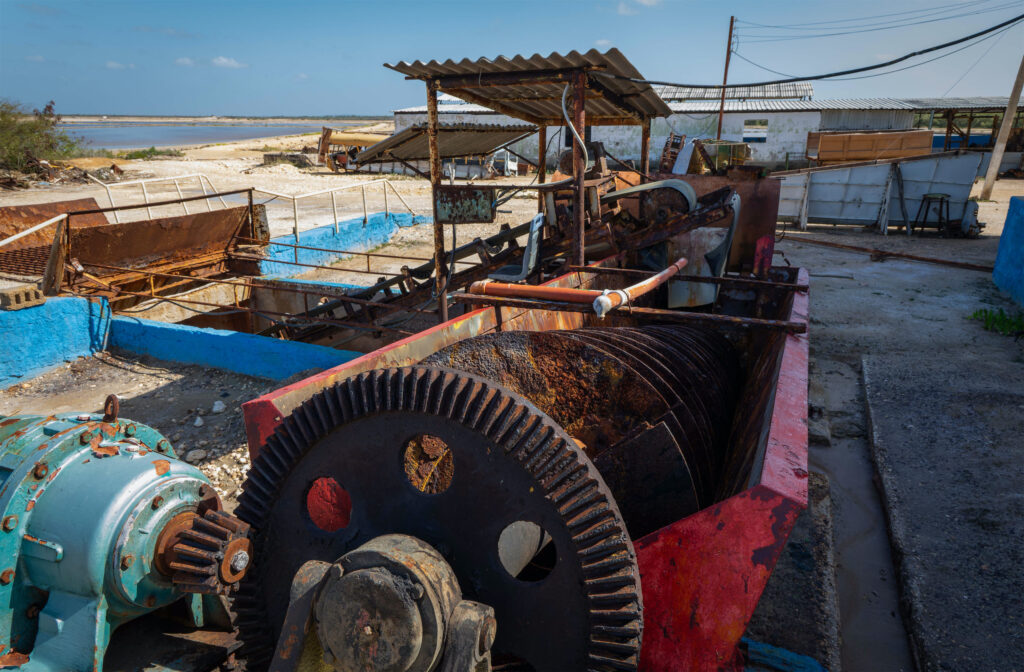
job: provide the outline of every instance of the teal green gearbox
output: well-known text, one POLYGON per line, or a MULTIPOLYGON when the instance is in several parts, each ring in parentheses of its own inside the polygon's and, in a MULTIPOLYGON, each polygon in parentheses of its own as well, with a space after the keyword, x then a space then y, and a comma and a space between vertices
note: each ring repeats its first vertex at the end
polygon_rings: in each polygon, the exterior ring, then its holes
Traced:
MULTIPOLYGON (((149 426, 115 418, 107 422, 99 414, 64 414, 53 416, 0 416, 0 663, 19 662, 23 671, 100 671, 110 635, 118 625, 176 601, 190 590, 173 576, 174 546, 188 541, 190 523, 208 509, 220 510, 220 503, 209 481, 198 469, 178 459, 168 440, 149 426)), ((195 549, 197 557, 208 557, 213 575, 221 556, 216 548, 195 549)), ((191 595, 193 612, 199 611, 197 595, 191 595)))

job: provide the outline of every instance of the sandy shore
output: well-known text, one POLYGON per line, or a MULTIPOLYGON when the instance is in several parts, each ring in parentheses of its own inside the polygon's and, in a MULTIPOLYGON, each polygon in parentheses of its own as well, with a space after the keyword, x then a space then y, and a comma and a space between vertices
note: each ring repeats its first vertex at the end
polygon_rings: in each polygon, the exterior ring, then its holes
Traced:
POLYGON ((334 124, 365 124, 390 119, 385 115, 364 118, 318 117, 223 117, 216 116, 198 117, 154 116, 70 115, 62 115, 62 122, 67 124, 108 122, 113 123, 179 123, 186 124, 190 123, 211 124, 287 124, 320 123, 327 126, 334 124))
MULTIPOLYGON (((145 203, 140 186, 122 183, 147 178, 167 178, 200 174, 206 176, 217 191, 230 191, 252 187, 290 195, 299 195, 343 186, 352 188, 336 193, 335 199, 339 221, 363 216, 363 190, 358 186, 387 178, 416 214, 430 215, 431 209, 429 180, 407 176, 333 173, 324 166, 301 169, 289 164, 263 166, 263 153, 275 151, 300 151, 304 147, 315 147, 317 136, 308 134, 269 137, 234 142, 182 147, 185 156, 127 161, 99 157, 73 160, 73 164, 91 171, 115 163, 124 171, 121 181, 108 184, 116 205, 145 203)), ((93 197, 102 208, 112 204, 103 185, 91 184, 41 185, 18 191, 0 191, 0 205, 21 205, 93 197)), ((459 225, 455 234, 458 244, 497 233, 502 223, 517 225, 529 220, 537 211, 536 197, 529 192, 523 192, 501 207, 494 224, 459 225)), ((382 251, 416 257, 431 257, 433 252, 432 226, 402 228, 382 251)), ((334 220, 334 208, 330 194, 299 200, 298 213, 300 231, 329 224, 334 220)), ((255 202, 266 204, 272 235, 290 234, 294 225, 291 201, 256 191, 255 202)), ((177 199, 177 189, 172 181, 146 185, 150 202, 177 199)), ((376 183, 365 188, 366 210, 371 213, 384 210, 383 186, 376 183)), ((365 285, 368 275, 316 272, 325 280, 365 285)), ((179 182, 183 196, 201 195, 203 191, 196 177, 179 182)), ((394 131, 391 121, 359 126, 358 130, 386 133, 394 131)), ((181 205, 152 208, 152 217, 184 214, 181 205)), ((403 262, 380 259, 374 261, 374 270, 398 271, 403 262)), ((121 222, 147 218, 146 209, 121 212, 121 222)), ((392 211, 405 211, 402 202, 391 193, 387 204, 392 211)), ((526 184, 532 177, 501 178, 502 184, 526 184)), ((225 198, 226 205, 242 205, 244 197, 225 198)), ((451 245, 453 227, 448 226, 445 233, 447 244, 451 245)), ((204 206, 189 203, 190 213, 204 206)), ((221 205, 214 199, 214 208, 221 205)), ((406 262, 413 266, 420 262, 406 262)))

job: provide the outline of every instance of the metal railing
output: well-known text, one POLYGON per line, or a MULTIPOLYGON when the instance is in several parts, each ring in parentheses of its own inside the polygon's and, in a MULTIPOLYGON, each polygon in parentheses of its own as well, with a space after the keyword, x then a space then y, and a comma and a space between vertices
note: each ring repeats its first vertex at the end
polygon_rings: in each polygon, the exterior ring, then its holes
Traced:
POLYGON ((368 211, 366 203, 366 187, 381 183, 384 200, 384 209, 385 215, 390 215, 390 207, 388 199, 388 187, 394 193, 409 212, 415 217, 416 213, 387 178, 380 178, 363 183, 340 186, 299 195, 290 195, 256 187, 252 188, 256 192, 265 194, 278 198, 291 200, 293 205, 293 231, 297 243, 299 235, 297 205, 299 200, 330 194, 332 199, 335 233, 338 233, 338 219, 336 193, 357 188, 361 189, 364 225, 368 220, 368 211))
MULTIPOLYGON (((111 207, 115 207, 112 188, 140 185, 148 217, 152 218, 152 211, 149 200, 149 195, 146 185, 169 181, 173 183, 180 199, 183 198, 180 181, 196 179, 205 196, 211 192, 217 194, 217 190, 207 176, 201 173, 195 173, 178 176, 155 178, 148 178, 124 182, 106 183, 88 174, 86 175, 99 185, 103 186, 107 194, 111 207), (206 190, 209 185, 209 192, 206 190)), ((190 214, 186 202, 182 200, 181 204, 186 215, 190 214)), ((114 210, 115 223, 120 223, 119 211, 114 210)), ((206 199, 207 211, 212 211, 212 206, 209 199, 206 199)), ((220 198, 221 206, 228 207, 224 200, 220 198)))

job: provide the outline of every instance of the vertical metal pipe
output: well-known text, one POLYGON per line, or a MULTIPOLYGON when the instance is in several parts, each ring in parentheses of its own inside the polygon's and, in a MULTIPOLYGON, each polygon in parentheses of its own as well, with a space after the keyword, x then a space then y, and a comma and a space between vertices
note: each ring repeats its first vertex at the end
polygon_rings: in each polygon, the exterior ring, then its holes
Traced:
MULTIPOLYGON (((573 160, 575 183, 574 206, 574 227, 572 235, 572 264, 580 266, 585 265, 584 243, 585 235, 585 193, 584 180, 586 168, 583 147, 577 142, 573 142, 573 160)), ((573 73, 573 124, 580 138, 585 141, 585 107, 586 75, 583 69, 573 73)))
POLYGON ((649 174, 650 166, 650 152, 651 130, 651 119, 648 118, 643 122, 641 130, 641 146, 640 169, 641 174, 645 175, 649 174))
POLYGON ((439 321, 444 323, 448 318, 448 312, 446 292, 447 284, 443 227, 439 218, 437 204, 438 191, 442 178, 442 170, 438 144, 438 121, 437 98, 438 85, 434 79, 426 82, 427 94, 427 130, 430 161, 430 173, 435 255, 435 292, 437 296, 439 321))
MULTIPOLYGON (((197 178, 204 195, 208 195, 205 183, 202 174, 197 178)), ((208 197, 205 201, 208 211, 212 212, 212 205, 208 197)))
POLYGON ((387 182, 383 182, 382 187, 384 201, 384 205, 385 215, 388 219, 390 214, 389 211, 388 190, 388 186, 387 182))
POLYGON ((141 186, 144 198, 144 201, 147 205, 146 212, 147 210, 147 215, 151 220, 153 216, 152 213, 152 209, 148 205, 149 201, 148 194, 145 181, 141 182, 141 186))
POLYGON ((366 201, 366 195, 365 186, 361 187, 362 202, 364 214, 363 222, 364 228, 368 222, 368 215, 366 201))
POLYGON ((293 232, 295 240, 294 257, 294 261, 298 263, 298 245, 300 244, 299 237, 299 232, 297 208, 297 199, 292 198, 293 212, 293 232))
MULTIPOLYGON (((538 131, 538 160, 537 164, 538 176, 538 184, 544 184, 546 177, 546 143, 547 129, 546 125, 541 124, 538 131)), ((544 205, 544 194, 541 190, 538 194, 538 212, 542 212, 544 205)))
MULTIPOLYGON (((182 192, 178 183, 177 179, 174 179, 173 182, 180 200, 180 198, 183 198, 182 192)), ((185 214, 187 215, 189 214, 187 204, 187 202, 182 202, 183 209, 185 214)))
POLYGON ((334 226, 334 230, 336 236, 339 232, 338 227, 338 217, 336 199, 336 192, 331 191, 331 195, 333 216, 334 226))
POLYGON ((253 238, 257 238, 255 223, 253 188, 250 188, 247 193, 248 209, 249 218, 250 236, 253 238))
POLYGON ((727 48, 722 88, 720 99, 720 106, 716 139, 721 140, 727 80, 731 54, 732 37, 735 17, 731 15, 729 26, 727 48))

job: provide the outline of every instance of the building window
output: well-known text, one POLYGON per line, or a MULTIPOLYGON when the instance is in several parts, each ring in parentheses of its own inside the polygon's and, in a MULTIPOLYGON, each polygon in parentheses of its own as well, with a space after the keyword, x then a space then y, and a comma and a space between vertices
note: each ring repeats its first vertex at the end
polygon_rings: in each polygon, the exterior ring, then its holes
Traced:
POLYGON ((768 119, 748 119, 744 120, 743 133, 743 141, 747 143, 764 143, 767 141, 768 129, 768 119))

